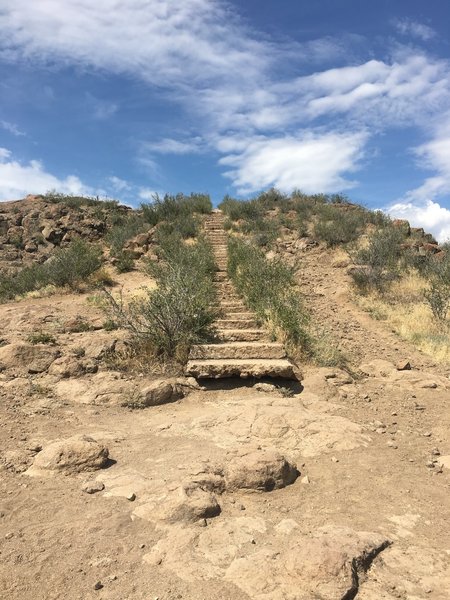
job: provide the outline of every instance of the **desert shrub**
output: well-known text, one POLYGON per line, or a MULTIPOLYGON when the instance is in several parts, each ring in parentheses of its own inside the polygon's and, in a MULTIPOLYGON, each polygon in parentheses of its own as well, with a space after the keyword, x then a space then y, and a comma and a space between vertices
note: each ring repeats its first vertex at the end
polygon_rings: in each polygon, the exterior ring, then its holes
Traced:
POLYGON ((124 249, 125 244, 132 238, 148 228, 148 224, 144 222, 143 215, 134 213, 129 215, 121 216, 115 220, 115 224, 110 229, 105 237, 106 242, 110 248, 110 256, 116 259, 115 266, 120 273, 131 271, 134 265, 134 259, 132 254, 124 249))
POLYGON ((402 231, 392 226, 388 226, 374 232, 369 238, 367 246, 356 251, 353 255, 353 259, 357 266, 350 272, 354 283, 359 292, 365 294, 372 290, 383 292, 399 277, 402 270, 406 270, 408 267, 405 261, 405 255, 401 245, 404 240, 404 235, 402 231))
POLYGON ((119 204, 118 201, 112 199, 108 200, 100 200, 99 197, 85 196, 80 196, 58 192, 55 190, 51 190, 42 195, 42 196, 46 201, 57 204, 58 203, 63 203, 73 209, 79 209, 84 206, 95 207, 100 207, 106 210, 112 210, 117 208, 119 204))
POLYGON ((183 194, 171 195, 167 194, 161 199, 157 193, 152 203, 145 203, 141 205, 143 216, 146 222, 152 226, 156 225, 162 221, 172 222, 176 221, 180 222, 189 215, 210 213, 212 209, 212 204, 209 195, 205 194, 191 193, 190 197, 183 194))
POLYGON ((101 250, 96 246, 89 244, 81 239, 77 239, 64 249, 58 249, 50 259, 43 264, 36 264, 22 269, 14 275, 0 275, 0 300, 7 300, 47 286, 68 286, 75 289, 80 283, 88 281, 89 277, 101 267, 101 250))
POLYGON ((159 245, 167 238, 174 235, 179 236, 184 239, 193 238, 197 236, 199 232, 199 221, 197 216, 188 213, 185 215, 179 216, 170 221, 163 221, 159 223, 156 232, 155 240, 159 245))
POLYGON ((308 337, 306 332, 307 316, 295 287, 292 270, 279 260, 269 261, 265 258, 264 253, 257 247, 236 238, 231 238, 228 247, 228 272, 239 293, 244 296, 249 307, 254 311, 258 318, 271 325, 275 333, 281 333, 288 343, 295 347, 306 346, 308 337))
POLYGON ((252 220, 263 217, 264 207, 257 200, 241 201, 232 198, 226 195, 218 206, 231 221, 248 220, 252 220))
POLYGON ((441 322, 445 322, 450 306, 450 256, 449 249, 444 246, 444 255, 443 259, 437 259, 434 257, 430 257, 428 263, 426 273, 429 284, 429 288, 424 290, 424 297, 428 304, 432 312, 435 319, 441 322))
POLYGON ((42 332, 33 332, 27 337, 27 341, 34 345, 39 344, 50 344, 52 345, 56 343, 56 340, 54 336, 48 333, 40 331, 42 332))
POLYGON ((88 243, 84 240, 77 238, 66 248, 57 250, 54 254, 47 262, 42 265, 48 278, 48 283, 58 286, 68 286, 74 288, 79 284, 87 279, 89 276, 100 268, 102 264, 101 251, 99 247, 88 243))
POLYGON ((157 281, 157 289, 147 289, 144 295, 133 299, 127 306, 121 299, 117 300, 106 292, 111 319, 130 331, 134 344, 152 350, 153 355, 166 359, 174 358, 182 362, 186 361, 190 345, 212 338, 213 332, 212 324, 216 318, 215 305, 215 289, 213 283, 214 263, 210 246, 203 239, 193 245, 186 245, 180 237, 171 236, 162 246, 160 250, 162 260, 157 264, 148 263, 149 274, 157 281))
POLYGON ((314 226, 314 232, 317 238, 325 242, 330 247, 348 243, 357 239, 361 234, 368 222, 368 212, 360 207, 349 209, 335 205, 328 204, 316 205, 316 210, 317 220, 314 226))

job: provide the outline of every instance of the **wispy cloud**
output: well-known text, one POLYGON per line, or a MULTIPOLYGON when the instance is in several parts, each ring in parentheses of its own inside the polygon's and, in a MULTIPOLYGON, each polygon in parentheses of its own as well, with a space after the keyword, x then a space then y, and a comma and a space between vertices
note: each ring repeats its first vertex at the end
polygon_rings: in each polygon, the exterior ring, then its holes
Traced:
POLYGON ((116 113, 119 108, 117 104, 108 100, 100 99, 96 97, 92 94, 90 92, 86 92, 85 96, 86 100, 86 107, 90 116, 96 119, 101 120, 105 120, 110 118, 116 113))
POLYGON ((396 19, 392 21, 393 26, 400 34, 417 38, 423 41, 428 41, 438 36, 435 30, 426 24, 420 23, 409 18, 402 18, 400 19, 396 19))
POLYGON ((143 142, 141 147, 144 152, 163 154, 173 154, 180 155, 198 153, 204 149, 203 145, 203 141, 201 137, 197 136, 189 140, 180 140, 169 138, 165 138, 161 140, 152 142, 143 142))
POLYGON ((8 200, 19 199, 30 193, 39 194, 54 189, 64 193, 92 195, 93 190, 84 184, 77 176, 71 175, 61 179, 46 171, 44 165, 37 160, 33 160, 26 164, 13 159, 12 154, 7 148, 0 148, 0 200, 8 200))
POLYGON ((13 123, 4 120, 0 120, 0 127, 15 136, 25 136, 26 134, 25 132, 21 131, 17 125, 13 123))

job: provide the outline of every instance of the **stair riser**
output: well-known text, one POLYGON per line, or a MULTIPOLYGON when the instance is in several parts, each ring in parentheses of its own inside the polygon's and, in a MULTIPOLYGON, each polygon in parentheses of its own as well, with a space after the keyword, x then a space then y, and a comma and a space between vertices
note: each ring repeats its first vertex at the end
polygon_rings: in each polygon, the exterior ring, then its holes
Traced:
POLYGON ((216 322, 217 327, 220 329, 252 329, 258 327, 256 321, 244 319, 240 320, 219 319, 216 322))
POLYGON ((260 348, 247 347, 237 348, 231 348, 226 345, 222 346, 219 344, 215 346, 206 346, 193 349, 190 354, 190 360, 194 360, 201 359, 205 360, 212 359, 248 359, 252 360, 263 359, 282 359, 286 357, 286 354, 283 348, 276 348, 266 347, 262 344, 260 348))

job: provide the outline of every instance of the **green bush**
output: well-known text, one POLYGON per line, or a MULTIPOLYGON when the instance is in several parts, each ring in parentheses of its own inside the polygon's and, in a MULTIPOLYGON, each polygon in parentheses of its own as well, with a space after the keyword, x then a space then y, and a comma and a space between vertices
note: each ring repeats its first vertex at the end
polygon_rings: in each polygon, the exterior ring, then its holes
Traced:
POLYGON ((217 316, 215 309, 216 300, 213 279, 215 267, 210 246, 202 239, 193 245, 186 245, 180 237, 171 236, 161 247, 161 263, 148 263, 149 274, 157 281, 157 289, 147 289, 144 296, 134 300, 127 306, 116 300, 106 291, 112 320, 130 331, 136 345, 152 349, 153 354, 164 359, 174 358, 181 362, 186 362, 190 345, 212 338, 213 332, 213 323, 217 316))
POLYGON ((404 233, 396 227, 388 226, 374 232, 369 238, 367 247, 362 248, 355 253, 353 257, 356 267, 350 272, 356 287, 361 293, 366 293, 374 289, 380 292, 384 292, 390 285, 394 281, 400 276, 401 271, 408 268, 404 251, 401 245, 404 241, 404 233))
POLYGON ((4 301, 50 285, 59 286, 67 286, 75 288, 101 267, 101 251, 97 246, 91 245, 80 239, 76 239, 66 248, 57 250, 51 258, 44 264, 36 264, 22 269, 16 274, 12 276, 8 275, 0 276, 0 300, 4 301))
POLYGON ((175 196, 167 194, 162 198, 155 194, 153 203, 145 203, 141 205, 142 210, 145 221, 153 227, 162 221, 172 222, 176 221, 180 222, 189 215, 198 214, 207 214, 211 212, 212 208, 212 204, 209 195, 205 194, 191 193, 190 197, 183 194, 178 194, 175 196))
POLYGON ((330 247, 348 243, 355 240, 359 237, 369 221, 368 216, 368 212, 360 207, 349 209, 339 206, 337 202, 335 205, 325 204, 316 207, 317 220, 314 226, 314 232, 317 238, 325 242, 330 247))
POLYGON ((260 219, 263 217, 264 207, 258 200, 240 201, 227 196, 225 196, 221 203, 218 206, 231 221, 247 220, 251 221, 255 219, 260 219))
POLYGON ((62 203, 73 209, 79 209, 86 206, 93 207, 101 207, 107 210, 116 209, 119 204, 117 200, 100 200, 99 197, 83 196, 79 196, 71 194, 64 194, 55 190, 51 190, 42 196, 46 201, 57 204, 58 203, 62 203))
POLYGON ((228 273, 238 292, 245 298, 248 305, 255 313, 259 319, 271 325, 275 334, 282 332, 283 336, 289 344, 295 347, 306 347, 308 343, 308 337, 306 327, 308 319, 295 286, 292 270, 279 260, 268 261, 262 251, 257 247, 236 238, 231 238, 228 247, 228 273))

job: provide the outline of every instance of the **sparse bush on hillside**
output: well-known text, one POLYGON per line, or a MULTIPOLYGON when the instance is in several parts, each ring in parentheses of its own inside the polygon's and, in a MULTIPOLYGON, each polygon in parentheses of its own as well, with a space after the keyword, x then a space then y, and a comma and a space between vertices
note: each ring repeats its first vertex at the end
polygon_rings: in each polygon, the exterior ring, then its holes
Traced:
POLYGON ((240 201, 232 198, 227 195, 218 206, 231 221, 235 222, 241 220, 247 220, 249 221, 263 218, 263 213, 265 209, 261 203, 257 199, 246 201, 240 201))
POLYGON ((364 230, 368 223, 368 212, 359 207, 354 209, 347 210, 337 204, 324 204, 316 208, 316 221, 314 227, 314 232, 317 238, 325 242, 329 246, 336 246, 342 244, 346 244, 357 239, 364 230))
POLYGON ((211 338, 213 333, 212 325, 217 316, 215 310, 215 289, 213 283, 214 263, 210 246, 202 239, 193 245, 186 245, 180 237, 171 236, 160 249, 162 261, 157 264, 148 264, 149 273, 157 282, 157 289, 147 289, 144 296, 135 298, 126 306, 122 299, 117 300, 105 291, 109 301, 109 309, 112 320, 130 331, 136 347, 149 349, 153 355, 166 359, 174 359, 185 363, 191 345, 211 338))
POLYGON ((401 272, 407 270, 407 265, 405 261, 405 255, 401 245, 404 240, 404 235, 402 231, 391 226, 387 226, 374 232, 369 238, 367 246, 360 249, 354 253, 353 259, 356 265, 351 274, 356 288, 362 293, 367 293, 371 290, 384 291, 399 277, 401 272))
POLYGON ((298 293, 295 289, 292 270, 279 260, 269 261, 265 258, 264 253, 256 247, 241 240, 234 238, 229 240, 228 253, 228 272, 238 291, 245 298, 248 305, 260 319, 272 326, 274 332, 282 335, 291 346, 305 348, 308 343, 308 337, 306 332, 307 316, 298 293))
POLYGON ((424 297, 428 304, 436 320, 442 323, 446 320, 450 307, 450 256, 449 249, 445 248, 445 253, 444 258, 440 260, 436 260, 436 258, 430 257, 428 263, 428 267, 426 272, 430 287, 424 290, 424 297))
POLYGON ((57 250, 51 258, 44 264, 36 264, 22 269, 16 274, 12 276, 0 276, 0 300, 4 301, 50 285, 59 287, 66 286, 73 288, 84 282, 101 267, 101 250, 96 246, 87 243, 80 239, 76 239, 66 248, 57 250))
POLYGON ((177 221, 181 223, 183 219, 190 215, 191 217, 194 213, 201 214, 207 214, 211 212, 212 208, 212 204, 209 195, 205 194, 191 193, 190 197, 183 194, 178 194, 175 196, 167 194, 162 198, 155 194, 153 203, 145 203, 141 205, 144 220, 152 226, 156 225, 162 221, 173 222, 177 221))
POLYGON ((146 224, 141 214, 137 213, 133 213, 116 220, 116 222, 106 235, 105 239, 110 248, 110 256, 116 259, 115 266, 120 273, 131 271, 134 265, 134 260, 132 254, 124 249, 126 242, 141 232, 148 228, 148 224, 146 224))
POLYGON ((78 209, 84 206, 95 207, 101 207, 107 210, 116 209, 119 205, 118 201, 112 199, 108 200, 100 200, 99 197, 84 196, 80 196, 58 192, 55 190, 51 190, 42 196, 46 201, 57 204, 58 203, 63 203, 73 209, 78 209))

